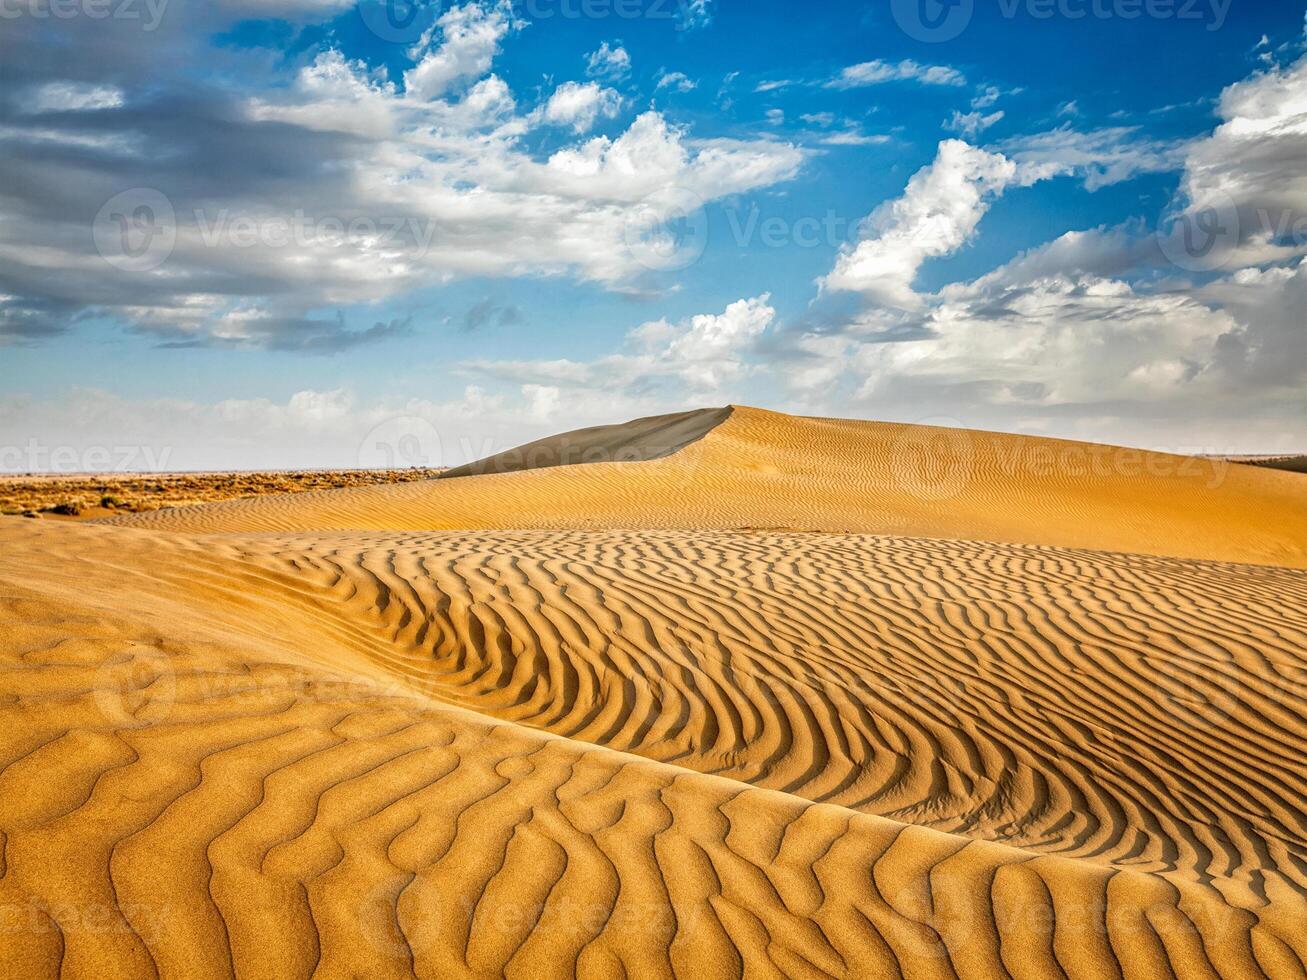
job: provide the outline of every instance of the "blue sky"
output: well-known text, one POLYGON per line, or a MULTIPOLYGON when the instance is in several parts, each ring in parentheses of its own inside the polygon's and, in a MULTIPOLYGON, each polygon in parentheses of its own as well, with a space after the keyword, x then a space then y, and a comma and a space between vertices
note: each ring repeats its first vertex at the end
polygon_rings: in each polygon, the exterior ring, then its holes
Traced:
POLYGON ((536 0, 387 7, 376 0, 101 0, 3 0, 0 44, 0 469, 46 468, 51 448, 147 447, 174 468, 355 465, 397 432, 419 432, 427 462, 447 462, 561 429, 729 401, 813 414, 958 424, 1194 451, 1303 450, 1307 351, 1301 305, 1307 289, 1307 71, 1302 4, 1217 0, 924 0, 808 5, 720 0, 536 0), (1189 254, 1183 230, 1217 229, 1214 253, 1189 254))

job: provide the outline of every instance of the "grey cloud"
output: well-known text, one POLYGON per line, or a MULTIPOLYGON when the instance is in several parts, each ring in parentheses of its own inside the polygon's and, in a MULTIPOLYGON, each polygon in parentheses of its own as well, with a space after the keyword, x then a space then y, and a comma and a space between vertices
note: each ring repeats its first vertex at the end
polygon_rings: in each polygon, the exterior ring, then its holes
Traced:
POLYGON ((522 323, 523 317, 520 308, 512 305, 503 306, 496 304, 493 299, 488 297, 467 310, 463 318, 463 329, 467 332, 474 332, 492 324, 502 327, 522 323))

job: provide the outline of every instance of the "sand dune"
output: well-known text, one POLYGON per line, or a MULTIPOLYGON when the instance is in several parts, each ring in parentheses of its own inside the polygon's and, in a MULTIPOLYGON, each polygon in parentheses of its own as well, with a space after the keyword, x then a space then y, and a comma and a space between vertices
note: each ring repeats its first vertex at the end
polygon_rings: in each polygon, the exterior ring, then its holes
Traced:
MULTIPOLYGON (((1052 440, 949 429, 792 417, 738 406, 724 420, 668 457, 641 462, 594 462, 458 479, 250 500, 116 518, 113 523, 198 533, 265 531, 575 528, 756 529, 888 534, 1050 545, 1307 568, 1307 514, 1300 475, 1211 460, 1052 440)), ((621 439, 610 434, 603 441, 621 459, 621 439)), ((644 432, 637 429, 630 443, 638 453, 644 432)))
MULTIPOLYGON (((1046 501, 988 456, 1006 437, 927 433, 947 467, 969 457, 969 477, 951 499, 913 494, 878 475, 918 431, 737 410, 665 456, 705 415, 642 428, 646 462, 597 462, 161 513, 143 527, 0 523, 0 976, 405 976, 1296 977, 1307 973, 1307 573, 1294 566, 1305 541, 1289 512, 1291 475, 1235 466, 1219 488, 1181 474, 1021 477, 1060 498, 1046 501), (1079 519, 1110 514, 1112 487, 1122 493, 1107 540, 1150 530, 1149 547, 1098 549, 944 533, 964 514, 1020 535, 1090 535, 1079 519), (758 517, 842 508, 865 521, 932 522, 933 534, 812 533, 758 517), (563 512, 562 492, 595 507, 598 529, 507 526, 563 512), (1204 561, 1189 552, 1243 550, 1260 563, 1204 561), (386 529, 335 529, 334 521, 369 519, 376 505, 386 529), (483 524, 443 530, 436 513, 483 524), (1154 508, 1168 486, 1174 504, 1164 522, 1154 508)), ((597 434, 615 452, 622 432, 597 434)))
POLYGON ((1282 455, 1280 456, 1258 456, 1228 457, 1231 462, 1298 473, 1307 474, 1307 455, 1282 455))
POLYGON ((706 409, 636 420, 625 423, 579 430, 549 437, 443 472, 441 479, 509 473, 587 463, 644 462, 664 458, 700 439, 730 416, 732 409, 706 409))

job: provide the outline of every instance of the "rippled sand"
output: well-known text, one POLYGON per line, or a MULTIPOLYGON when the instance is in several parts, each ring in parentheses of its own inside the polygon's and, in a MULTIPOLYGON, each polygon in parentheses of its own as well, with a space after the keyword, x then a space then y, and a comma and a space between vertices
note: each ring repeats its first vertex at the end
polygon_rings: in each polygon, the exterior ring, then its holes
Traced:
POLYGON ((0 976, 799 976, 1012 977, 1303 976, 1307 955, 1307 581, 1301 475, 1002 436, 815 420, 737 409, 671 455, 218 505, 135 517, 136 527, 0 522, 0 976))

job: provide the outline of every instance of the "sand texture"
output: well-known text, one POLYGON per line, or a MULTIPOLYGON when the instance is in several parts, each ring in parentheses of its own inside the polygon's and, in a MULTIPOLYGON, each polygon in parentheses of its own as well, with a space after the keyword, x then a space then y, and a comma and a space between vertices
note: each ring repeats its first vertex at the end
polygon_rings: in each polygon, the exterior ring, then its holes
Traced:
POLYGON ((1302 977, 1307 975, 1307 541, 1298 475, 1242 466, 1185 474, 1179 456, 1132 473, 1094 471, 1092 446, 780 416, 737 407, 671 454, 153 512, 98 525, 0 521, 0 976, 143 977, 1302 977), (1083 475, 1034 466, 1035 454, 1076 449, 1092 461, 1083 475), (1014 445, 1019 463, 994 461, 1014 445))
POLYGON ((1212 460, 1045 439, 928 427, 794 417, 737 406, 722 422, 672 456, 647 462, 595 462, 484 476, 256 499, 115 518, 124 525, 201 533, 265 531, 474 529, 478 528, 782 530, 887 534, 1050 545, 1307 568, 1307 512, 1302 475, 1212 460))

